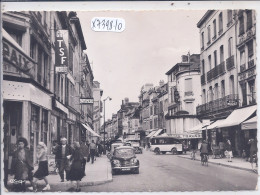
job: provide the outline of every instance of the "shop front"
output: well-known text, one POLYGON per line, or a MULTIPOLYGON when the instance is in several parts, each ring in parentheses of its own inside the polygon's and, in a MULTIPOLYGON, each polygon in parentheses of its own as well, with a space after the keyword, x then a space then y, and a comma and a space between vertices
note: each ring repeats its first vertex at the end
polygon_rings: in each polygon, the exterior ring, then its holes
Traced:
MULTIPOLYGON (((231 142, 234 155, 241 156, 244 149, 246 149, 247 145, 247 138, 249 138, 249 133, 247 133, 242 129, 243 125, 244 124, 242 123, 256 115, 257 106, 255 104, 254 106, 250 106, 234 110, 228 117, 217 124, 216 127, 220 133, 219 137, 215 139, 218 141, 222 139, 225 143, 228 138, 231 142)), ((253 135, 255 133, 252 133, 252 137, 253 135)))

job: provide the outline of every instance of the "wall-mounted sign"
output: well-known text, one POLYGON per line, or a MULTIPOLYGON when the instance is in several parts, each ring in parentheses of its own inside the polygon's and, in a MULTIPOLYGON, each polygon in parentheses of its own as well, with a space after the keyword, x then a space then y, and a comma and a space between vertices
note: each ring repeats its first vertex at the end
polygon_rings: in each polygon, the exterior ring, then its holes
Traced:
POLYGON ((66 66, 56 66, 55 69, 56 73, 67 73, 68 71, 68 67, 66 66))
MULTIPOLYGON (((4 40, 3 43, 3 59, 8 62, 12 65, 16 67, 17 69, 30 76, 33 77, 34 73, 35 73, 34 70, 35 65, 30 58, 10 44, 4 40)), ((9 71, 12 69, 5 66, 4 65, 4 70, 9 71)))
POLYGON ((93 104, 94 103, 94 99, 92 98, 80 98, 80 104, 93 104))
POLYGON ((57 30, 56 33, 55 51, 55 66, 60 67, 64 66, 67 67, 68 67, 68 47, 69 49, 68 40, 68 30, 57 30))

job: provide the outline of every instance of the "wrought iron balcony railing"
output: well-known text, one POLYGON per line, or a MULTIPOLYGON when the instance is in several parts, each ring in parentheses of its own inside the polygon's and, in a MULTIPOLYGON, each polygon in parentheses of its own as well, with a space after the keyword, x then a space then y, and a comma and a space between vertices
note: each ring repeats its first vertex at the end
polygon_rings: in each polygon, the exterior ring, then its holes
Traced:
POLYGON ((205 115, 209 113, 217 111, 231 107, 237 106, 238 104, 238 95, 236 94, 233 94, 226 96, 222 98, 217 99, 204 104, 200 105, 196 107, 197 115, 205 115))

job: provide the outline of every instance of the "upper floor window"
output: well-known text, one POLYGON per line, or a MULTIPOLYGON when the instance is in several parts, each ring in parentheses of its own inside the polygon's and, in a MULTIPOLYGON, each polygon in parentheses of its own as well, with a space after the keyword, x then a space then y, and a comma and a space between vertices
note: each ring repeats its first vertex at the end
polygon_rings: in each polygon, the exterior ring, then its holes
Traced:
POLYGON ((220 47, 220 63, 224 62, 224 47, 222 44, 220 47))
POLYGON ((222 11, 219 15, 219 34, 222 34, 223 30, 223 18, 222 11))
POLYGON ((228 41, 228 57, 231 57, 233 54, 233 40, 231 36, 228 41))
POLYGON ((186 79, 185 80, 185 92, 192 92, 192 78, 188 78, 186 79))
POLYGON ((69 45, 69 69, 73 74, 73 53, 74 51, 71 42, 69 45))
POLYGON ((221 97, 225 97, 225 80, 222 80, 221 83, 221 97))
MULTIPOLYGON (((244 65, 245 63, 245 50, 241 50, 243 51, 240 51, 240 65, 244 65)), ((241 71, 241 70, 240 69, 240 71, 241 71)))
POLYGON ((230 77, 230 91, 229 89, 230 93, 231 94, 235 94, 234 81, 234 77, 232 74, 230 77))
POLYGON ((205 63, 203 59, 202 62, 202 75, 205 75, 205 63))
POLYGON ((248 60, 250 61, 253 57, 254 53, 253 44, 253 40, 250 41, 250 43, 249 41, 247 45, 248 49, 248 60))
POLYGON ((204 32, 202 32, 201 35, 201 48, 204 48, 204 32))
POLYGON ((202 104, 205 104, 206 102, 206 91, 207 90, 203 89, 202 94, 202 104))
POLYGON ((9 35, 21 46, 22 46, 22 41, 23 31, 17 30, 19 29, 14 29, 6 27, 4 27, 4 28, 9 35))
POLYGON ((216 101, 219 97, 219 90, 218 83, 216 83, 214 87, 214 94, 216 101))
POLYGON ((217 64, 217 50, 215 50, 214 53, 214 65, 216 68, 217 64))
POLYGON ((244 20, 243 13, 239 18, 239 35, 245 34, 244 33, 244 20))
POLYGON ((252 10, 248 10, 247 13, 247 29, 250 29, 252 26, 252 10))
POLYGON ((214 18, 213 23, 213 39, 216 38, 216 30, 217 32, 216 25, 216 20, 214 18))
POLYGON ((210 44, 211 40, 211 34, 210 30, 211 32, 210 26, 210 24, 207 29, 208 31, 208 44, 210 44))
POLYGON ((228 22, 227 26, 229 26, 232 22, 232 18, 233 20, 232 15, 232 10, 228 10, 227 13, 227 22, 228 22))
POLYGON ((209 55, 208 58, 209 70, 211 70, 211 55, 209 55))

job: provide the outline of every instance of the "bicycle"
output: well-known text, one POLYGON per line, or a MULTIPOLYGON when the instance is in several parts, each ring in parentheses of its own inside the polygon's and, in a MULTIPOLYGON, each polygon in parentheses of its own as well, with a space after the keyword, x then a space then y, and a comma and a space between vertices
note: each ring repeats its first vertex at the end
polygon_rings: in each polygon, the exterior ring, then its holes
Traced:
POLYGON ((203 167, 205 165, 208 166, 208 155, 206 154, 202 154, 201 163, 203 167))

